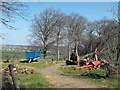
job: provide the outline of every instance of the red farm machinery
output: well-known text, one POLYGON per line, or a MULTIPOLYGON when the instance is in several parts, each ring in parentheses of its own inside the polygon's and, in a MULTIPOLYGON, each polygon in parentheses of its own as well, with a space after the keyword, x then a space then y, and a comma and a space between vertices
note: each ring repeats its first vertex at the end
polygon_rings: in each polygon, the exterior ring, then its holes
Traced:
MULTIPOLYGON (((80 62, 80 68, 91 69, 91 68, 95 68, 99 67, 99 64, 100 66, 103 62, 104 61, 100 61, 98 58, 97 54, 98 50, 98 45, 99 47, 100 42, 98 42, 95 47, 95 49, 93 53, 93 54, 94 59, 91 59, 88 54, 84 59, 85 60, 80 60, 79 64, 80 62)), ((71 55, 71 56, 70 60, 66 60, 66 65, 77 65, 77 57, 75 53, 75 50, 71 55)))

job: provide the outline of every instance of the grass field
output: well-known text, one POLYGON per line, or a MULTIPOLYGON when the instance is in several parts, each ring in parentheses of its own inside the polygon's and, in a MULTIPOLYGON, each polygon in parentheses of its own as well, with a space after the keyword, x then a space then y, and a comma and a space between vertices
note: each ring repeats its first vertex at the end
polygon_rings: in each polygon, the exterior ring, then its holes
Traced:
POLYGON ((18 73, 16 74, 17 80, 19 83, 21 88, 47 88, 52 86, 43 78, 43 76, 39 73, 39 69, 47 67, 51 65, 56 64, 48 61, 42 60, 41 61, 34 63, 22 63, 18 62, 4 63, 2 64, 2 68, 4 68, 8 66, 10 64, 12 64, 16 66, 17 65, 20 67, 27 67, 25 68, 29 67, 33 69, 34 69, 34 73, 32 74, 20 74, 18 73))
MULTIPOLYGON (((56 61, 52 61, 53 57, 54 56, 48 55, 46 59, 43 59, 41 55, 41 57, 39 61, 40 62, 30 63, 20 63, 19 60, 25 58, 24 53, 25 52, 19 51, 11 51, 5 50, 3 51, 2 52, 2 60, 11 59, 20 59, 15 62, 5 63, 0 63, 0 67, 1 65, 3 69, 4 68, 8 66, 8 64, 19 65, 17 66, 24 67, 31 67, 35 70, 36 70, 34 74, 16 74, 16 76, 21 88, 25 87, 26 88, 47 88, 52 86, 44 79, 40 73, 38 73, 38 71, 39 69, 47 67, 53 65, 57 63, 65 63, 65 61, 63 60, 59 61, 59 62, 55 60, 56 61)), ((75 70, 74 71, 73 66, 67 66, 60 68, 59 71, 65 73, 63 74, 67 74, 75 76, 79 76, 80 80, 82 77, 82 79, 86 79, 90 81, 90 82, 95 84, 100 85, 103 87, 108 88, 118 88, 120 85, 120 83, 118 83, 118 79, 119 77, 120 80, 120 75, 118 78, 115 74, 111 77, 107 78, 95 78, 87 76, 80 76, 83 74, 94 73, 101 76, 105 76, 105 70, 101 69, 85 70, 86 69, 75 70)))
MULTIPOLYGON (((2 53, 2 60, 8 60, 6 59, 15 60, 14 62, 6 63, 4 63, 0 62, 1 69, 7 67, 8 67, 9 64, 12 64, 16 66, 16 65, 20 67, 32 67, 30 68, 34 69, 34 73, 32 74, 21 74, 17 73, 16 75, 18 83, 19 81, 19 86, 22 88, 47 88, 51 87, 51 86, 47 80, 46 82, 46 78, 45 80, 42 75, 39 73, 39 69, 47 67, 57 63, 58 62, 52 62, 50 57, 52 56, 48 56, 47 59, 43 59, 41 55, 39 62, 38 60, 38 62, 29 63, 25 62, 18 62, 22 59, 26 60, 25 59, 25 52, 21 51, 15 51, 3 50, 2 53)), ((1 72, 0 75, 1 77, 1 72)))
POLYGON ((4 50, 0 51, 2 52, 2 58, 1 56, 2 60, 12 59, 10 60, 17 60, 25 58, 24 53, 23 51, 19 51, 13 50, 9 51, 11 50, 4 50))
MULTIPOLYGON (((0 57, 2 60, 8 60, 6 59, 15 60, 25 59, 25 52, 24 51, 10 50, 0 50, 0 51, 2 54, 0 57)), ((46 59, 48 60, 52 59, 56 60, 54 56, 54 55, 47 54, 46 59)), ((42 53, 40 57, 43 59, 43 55, 42 53)))
POLYGON ((118 77, 115 75, 112 76, 108 78, 101 78, 86 76, 82 76, 80 75, 85 75, 91 73, 93 73, 101 76, 105 76, 105 70, 101 69, 85 70, 87 69, 74 70, 72 66, 65 66, 67 67, 60 68, 59 71, 64 72, 62 73, 75 76, 79 76, 79 78, 86 79, 90 81, 90 82, 95 84, 98 85, 102 86, 104 88, 120 88, 120 84, 118 80, 119 79, 120 81, 120 76, 118 77))
POLYGON ((19 84, 20 88, 49 88, 50 86, 49 82, 48 82, 44 79, 40 73, 35 72, 34 74, 17 74, 17 81, 18 79, 20 86, 19 84))

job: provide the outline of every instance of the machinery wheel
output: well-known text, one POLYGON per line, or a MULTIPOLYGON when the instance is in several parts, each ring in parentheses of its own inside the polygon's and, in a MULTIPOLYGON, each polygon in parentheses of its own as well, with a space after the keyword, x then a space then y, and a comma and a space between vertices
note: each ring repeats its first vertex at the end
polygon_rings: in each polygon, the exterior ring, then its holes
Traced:
POLYGON ((66 65, 71 65, 71 62, 68 60, 66 60, 66 65))
POLYGON ((31 63, 32 59, 30 58, 28 61, 28 63, 31 63))

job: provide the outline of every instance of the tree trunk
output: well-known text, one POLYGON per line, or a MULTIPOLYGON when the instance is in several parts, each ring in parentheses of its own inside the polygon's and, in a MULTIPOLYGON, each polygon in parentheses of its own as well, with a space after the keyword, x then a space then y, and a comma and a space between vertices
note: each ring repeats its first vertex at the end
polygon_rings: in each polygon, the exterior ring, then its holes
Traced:
POLYGON ((14 66, 11 64, 8 65, 10 73, 12 78, 14 89, 15 90, 20 90, 19 87, 18 83, 16 79, 15 74, 13 70, 14 66))
POLYGON ((44 56, 42 57, 45 59, 47 55, 47 43, 46 45, 47 42, 45 37, 44 44, 44 48, 43 52, 44 56))
POLYGON ((92 47, 93 47, 91 43, 91 50, 90 54, 91 53, 93 52, 93 48, 92 47))
POLYGON ((78 51, 76 49, 77 61, 77 66, 80 66, 79 61, 80 63, 79 54, 78 56, 78 51))
POLYGON ((47 51, 45 49, 43 53, 44 55, 43 59, 44 58, 45 59, 47 55, 47 51))
POLYGON ((57 41, 57 61, 59 61, 59 36, 58 34, 57 41))
POLYGON ((71 57, 70 53, 71 54, 70 50, 71 50, 70 46, 70 42, 69 40, 68 47, 68 60, 70 60, 70 55, 71 57))
POLYGON ((57 61, 59 61, 59 44, 57 47, 57 61))
POLYGON ((71 39, 70 32, 69 30, 68 35, 68 60, 70 60, 70 55, 71 57, 70 53, 71 55, 71 51, 70 42, 71 42, 70 39, 71 41, 70 37, 71 39))
POLYGON ((78 41, 76 41, 75 48, 75 50, 77 58, 77 64, 78 68, 80 65, 79 61, 80 63, 80 61, 78 53, 78 41))

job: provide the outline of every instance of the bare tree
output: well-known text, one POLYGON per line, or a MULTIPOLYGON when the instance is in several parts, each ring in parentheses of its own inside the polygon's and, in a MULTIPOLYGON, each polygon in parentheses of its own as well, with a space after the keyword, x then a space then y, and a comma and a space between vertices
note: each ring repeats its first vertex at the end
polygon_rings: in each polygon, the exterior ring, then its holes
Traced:
POLYGON ((71 15, 67 15, 66 18, 66 39, 68 40, 66 40, 68 43, 68 60, 70 60, 71 49, 71 45, 73 36, 73 32, 72 27, 75 21, 75 15, 74 17, 71 13, 71 15))
MULTIPOLYGON (((118 28, 118 24, 114 19, 110 19, 104 18, 103 19, 96 21, 95 20, 94 29, 94 34, 97 38, 96 39, 96 43, 100 41, 101 43, 99 47, 98 48, 100 57, 98 58, 103 58, 107 60, 111 65, 116 66, 117 62, 116 60, 117 56, 117 48, 116 50, 118 43, 117 45, 118 41, 118 31, 117 26, 118 28)), ((114 70, 116 71, 114 67, 113 70, 114 70)), ((109 75, 111 72, 110 70, 109 75)))
POLYGON ((117 56, 116 60, 118 64, 117 67, 118 65, 117 69, 118 67, 118 76, 120 73, 120 69, 119 71, 120 66, 119 62, 120 64, 120 0, 118 3, 118 17, 117 15, 118 19, 118 38, 117 49, 116 47, 117 51, 117 56))
POLYGON ((63 32, 65 24, 65 17, 64 13, 59 13, 61 12, 57 13, 58 18, 57 19, 57 23, 58 21, 55 32, 56 34, 57 48, 57 59, 59 62, 59 52, 60 54, 59 50, 60 40, 64 39, 63 38, 63 33, 65 32, 63 32))
POLYGON ((70 14, 68 17, 66 27, 67 25, 66 29, 67 27, 68 35, 68 43, 69 57, 70 60, 70 46, 72 41, 73 41, 76 49, 75 51, 76 51, 78 65, 79 67, 79 61, 78 50, 77 52, 78 48, 77 50, 78 46, 78 42, 79 44, 82 38, 83 30, 85 30, 85 25, 86 19, 78 14, 73 13, 74 14, 70 14))
POLYGON ((76 50, 75 50, 77 57, 77 65, 80 66, 79 63, 80 61, 78 51, 78 45, 82 44, 81 43, 82 38, 83 34, 83 32, 86 28, 86 19, 84 17, 77 14, 76 15, 76 19, 72 28, 73 28, 73 36, 74 34, 73 38, 75 45, 76 49, 75 47, 76 50))
POLYGON ((119 77, 120 73, 120 68, 119 70, 120 66, 120 0, 118 3, 118 42, 116 50, 117 48, 117 56, 116 60, 118 64, 117 65, 117 75, 118 83, 118 87, 119 89, 120 79, 119 77))
MULTIPOLYGON (((15 22, 15 21, 14 17, 15 18, 18 16, 24 18, 22 19, 26 19, 26 11, 28 8, 29 7, 21 2, 17 2, 17 0, 11 0, 13 1, 9 0, 1 0, 0 3, 0 20, 1 24, 2 24, 8 28, 11 29, 16 29, 12 24, 11 26, 11 22, 15 22)), ((0 35, 2 35, 1 33, 0 35)))
POLYGON ((44 57, 45 59, 47 52, 49 49, 51 47, 55 44, 56 40, 56 33, 58 38, 59 35, 57 34, 60 34, 60 30, 63 16, 62 15, 64 14, 60 14, 60 11, 58 10, 53 9, 49 8, 50 9, 47 9, 42 12, 38 15, 34 17, 34 22, 32 24, 31 30, 32 34, 37 42, 41 42, 43 47, 43 51, 44 57), (54 32, 58 31, 57 32, 57 33, 54 32))
POLYGON ((104 53, 107 59, 107 61, 108 59, 110 63, 112 61, 110 60, 115 60, 116 56, 115 52, 116 53, 115 47, 116 48, 117 43, 116 39, 117 41, 117 23, 113 20, 105 19, 105 18, 99 21, 96 21, 96 27, 94 29, 96 30, 96 34, 98 38, 96 39, 99 41, 101 41, 101 48, 100 52, 104 53))
MULTIPOLYGON (((109 11, 113 14, 113 18, 115 22, 116 20, 117 24, 117 31, 116 40, 117 38, 116 43, 116 54, 115 52, 116 56, 116 61, 115 59, 116 63, 115 61, 117 69, 117 75, 119 78, 120 71, 119 67, 120 69, 120 0, 117 5, 118 6, 112 7, 113 8, 109 11)), ((119 89, 119 85, 120 79, 118 78, 117 77, 118 81, 118 87, 119 89)), ((114 53, 113 56, 115 56, 114 53)))
POLYGON ((94 46, 96 43, 96 35, 94 35, 95 27, 94 28, 95 23, 93 22, 89 22, 86 27, 87 27, 85 31, 83 39, 84 37, 85 41, 86 42, 83 42, 85 46, 85 48, 86 54, 91 53, 94 51, 94 46))

